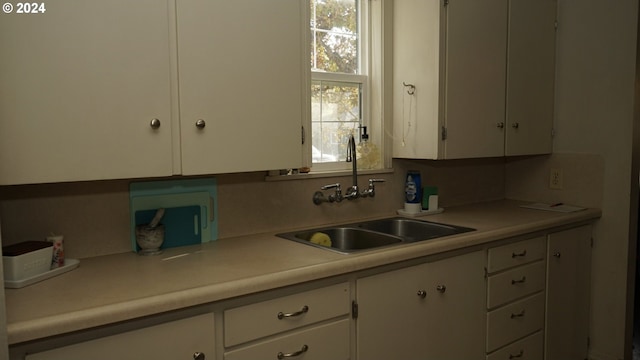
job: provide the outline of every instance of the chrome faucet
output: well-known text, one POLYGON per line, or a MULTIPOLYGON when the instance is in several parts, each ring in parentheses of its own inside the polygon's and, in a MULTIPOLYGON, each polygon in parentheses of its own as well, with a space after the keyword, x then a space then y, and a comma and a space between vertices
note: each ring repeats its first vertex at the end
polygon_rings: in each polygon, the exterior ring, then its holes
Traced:
POLYGON ((348 140, 346 162, 352 162, 352 185, 346 191, 345 198, 350 200, 358 198, 360 194, 358 190, 357 179, 357 164, 356 147, 354 135, 350 134, 348 140))
POLYGON ((384 179, 369 179, 369 187, 361 192, 360 193, 357 182, 357 170, 356 147, 354 135, 350 134, 348 140, 346 162, 352 162, 352 185, 346 190, 345 195, 342 195, 342 191, 340 183, 331 184, 321 187, 321 190, 335 189, 335 193, 326 197, 322 191, 316 191, 313 196, 313 200, 314 204, 318 205, 324 202, 340 202, 344 199, 353 200, 362 197, 371 197, 375 196, 375 190, 374 183, 379 182, 384 182, 384 179))

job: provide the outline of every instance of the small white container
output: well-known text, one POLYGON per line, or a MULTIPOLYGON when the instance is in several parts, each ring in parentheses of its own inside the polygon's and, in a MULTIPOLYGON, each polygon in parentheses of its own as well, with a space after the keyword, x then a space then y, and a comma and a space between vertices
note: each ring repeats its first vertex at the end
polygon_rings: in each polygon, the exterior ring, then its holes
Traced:
POLYGON ((3 252, 3 263, 4 279, 10 281, 16 281, 24 279, 50 271, 53 251, 53 244, 45 241, 27 241, 11 245, 9 245, 2 248, 3 252))

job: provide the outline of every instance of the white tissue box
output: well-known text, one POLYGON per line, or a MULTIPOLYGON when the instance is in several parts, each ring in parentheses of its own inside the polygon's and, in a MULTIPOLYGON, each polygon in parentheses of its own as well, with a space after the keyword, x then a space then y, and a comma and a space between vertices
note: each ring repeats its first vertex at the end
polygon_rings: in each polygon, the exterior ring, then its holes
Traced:
POLYGON ((53 244, 45 241, 28 241, 10 245, 2 247, 3 255, 3 263, 4 279, 8 281, 17 281, 32 277, 46 272, 50 270, 53 250, 53 244))

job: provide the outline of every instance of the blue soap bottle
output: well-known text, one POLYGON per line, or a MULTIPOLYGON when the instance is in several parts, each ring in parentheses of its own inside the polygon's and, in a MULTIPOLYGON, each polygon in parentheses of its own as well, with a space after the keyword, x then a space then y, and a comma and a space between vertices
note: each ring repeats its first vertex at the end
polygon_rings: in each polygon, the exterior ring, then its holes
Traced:
POLYGON ((421 179, 420 172, 415 170, 409 170, 407 173, 405 185, 405 203, 421 203, 422 196, 421 195, 421 179))

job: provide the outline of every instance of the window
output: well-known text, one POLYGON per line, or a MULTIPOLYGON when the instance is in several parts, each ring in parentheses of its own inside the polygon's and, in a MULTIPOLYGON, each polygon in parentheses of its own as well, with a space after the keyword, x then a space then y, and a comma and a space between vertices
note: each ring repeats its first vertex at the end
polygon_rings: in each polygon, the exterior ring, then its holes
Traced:
POLYGON ((335 170, 348 168, 345 159, 348 136, 352 134, 359 140, 359 129, 369 112, 369 102, 368 93, 369 81, 367 63, 367 29, 368 17, 367 0, 311 0, 311 56, 312 82, 311 86, 312 160, 314 169, 327 170, 335 170))

